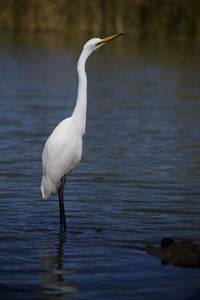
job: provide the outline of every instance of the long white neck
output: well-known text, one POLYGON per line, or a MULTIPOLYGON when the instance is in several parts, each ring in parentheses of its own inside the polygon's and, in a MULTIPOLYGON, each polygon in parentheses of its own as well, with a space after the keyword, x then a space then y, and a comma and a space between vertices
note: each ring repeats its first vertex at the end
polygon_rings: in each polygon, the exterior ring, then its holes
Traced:
POLYGON ((84 135, 85 131, 86 123, 87 100, 87 77, 85 69, 85 64, 87 59, 90 54, 91 53, 88 53, 84 48, 79 58, 77 66, 78 76, 78 93, 76 105, 73 112, 72 117, 73 119, 76 123, 82 135, 84 135))

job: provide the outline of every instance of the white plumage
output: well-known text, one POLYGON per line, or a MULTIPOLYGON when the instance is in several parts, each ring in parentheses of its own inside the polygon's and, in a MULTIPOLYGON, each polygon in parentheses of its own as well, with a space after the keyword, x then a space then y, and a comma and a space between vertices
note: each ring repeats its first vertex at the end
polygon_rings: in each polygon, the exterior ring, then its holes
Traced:
POLYGON ((61 178, 66 174, 66 175, 75 168, 78 163, 80 162, 82 153, 82 134, 78 129, 72 117, 70 117, 62 121, 54 130, 48 139, 45 145, 42 157, 43 163, 43 177, 41 186, 42 194, 43 198, 46 199, 52 194, 56 193, 60 183, 61 178))
POLYGON ((71 117, 65 119, 57 125, 47 140, 45 144, 42 156, 43 170, 43 176, 41 186, 42 198, 47 199, 51 194, 55 194, 58 189, 60 208, 60 224, 66 226, 63 199, 63 193, 66 176, 74 169, 81 160, 82 152, 82 137, 85 133, 86 121, 87 99, 87 78, 85 70, 85 63, 90 54, 107 42, 117 37, 122 34, 117 34, 103 39, 96 38, 89 40, 84 46, 78 61, 77 68, 79 81, 78 86, 78 93, 76 105, 71 117))

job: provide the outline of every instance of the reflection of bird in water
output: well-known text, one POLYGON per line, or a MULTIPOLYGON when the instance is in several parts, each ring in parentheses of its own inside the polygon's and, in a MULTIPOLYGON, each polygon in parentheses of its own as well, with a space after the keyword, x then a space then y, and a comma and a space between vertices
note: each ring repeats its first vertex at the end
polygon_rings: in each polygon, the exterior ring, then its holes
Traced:
POLYGON ((161 263, 163 264, 167 264, 171 263, 175 266, 184 268, 188 267, 195 268, 200 268, 200 245, 188 240, 184 240, 176 242, 173 239, 169 238, 165 238, 161 240, 161 248, 154 247, 153 245, 147 244, 145 250, 150 254, 161 258, 161 263))
POLYGON ((40 262, 41 266, 40 279, 41 285, 43 289, 42 298, 47 299, 57 299, 58 296, 60 300, 61 299, 68 299, 68 297, 62 298, 62 296, 77 292, 79 291, 76 286, 76 282, 72 281, 73 275, 76 274, 76 269, 71 269, 63 268, 63 258, 64 254, 63 249, 65 241, 65 236, 61 234, 59 236, 59 241, 56 245, 56 254, 50 252, 53 250, 43 250, 42 255, 40 262))
POLYGON ((99 48, 107 42, 121 35, 122 34, 117 34, 103 39, 95 38, 88 41, 84 46, 81 54, 79 58, 77 68, 79 80, 78 87, 78 93, 76 105, 71 117, 65 119, 61 122, 58 125, 53 131, 47 140, 45 144, 42 157, 43 165, 43 176, 41 186, 42 197, 47 200, 51 194, 55 194, 58 189, 60 212, 60 222, 61 226, 66 227, 65 213, 64 210, 63 194, 66 178, 66 177, 77 165, 80 162, 82 154, 82 137, 85 133, 86 121, 87 97, 87 78, 85 70, 85 64, 87 59, 95 50, 99 48))

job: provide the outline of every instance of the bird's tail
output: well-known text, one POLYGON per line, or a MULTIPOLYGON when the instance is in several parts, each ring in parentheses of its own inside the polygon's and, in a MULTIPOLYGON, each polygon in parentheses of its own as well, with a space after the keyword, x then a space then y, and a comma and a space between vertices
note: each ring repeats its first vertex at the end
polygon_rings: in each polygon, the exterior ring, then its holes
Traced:
POLYGON ((50 195, 47 194, 49 193, 46 193, 41 183, 41 188, 42 198, 46 200, 47 200, 50 195))
POLYGON ((41 186, 41 191, 43 199, 47 200, 51 194, 54 194, 55 187, 54 186, 50 180, 44 176, 43 175, 41 186))

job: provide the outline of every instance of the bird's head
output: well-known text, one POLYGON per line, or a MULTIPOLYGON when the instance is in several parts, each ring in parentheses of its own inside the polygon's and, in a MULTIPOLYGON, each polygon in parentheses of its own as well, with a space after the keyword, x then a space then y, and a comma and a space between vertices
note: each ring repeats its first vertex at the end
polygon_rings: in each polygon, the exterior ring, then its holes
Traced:
POLYGON ((121 33, 117 34, 101 39, 99 38, 95 38, 91 39, 85 43, 87 44, 84 45, 84 49, 88 51, 90 54, 94 51, 96 50, 109 41, 110 41, 120 36, 121 35, 123 34, 121 33))

